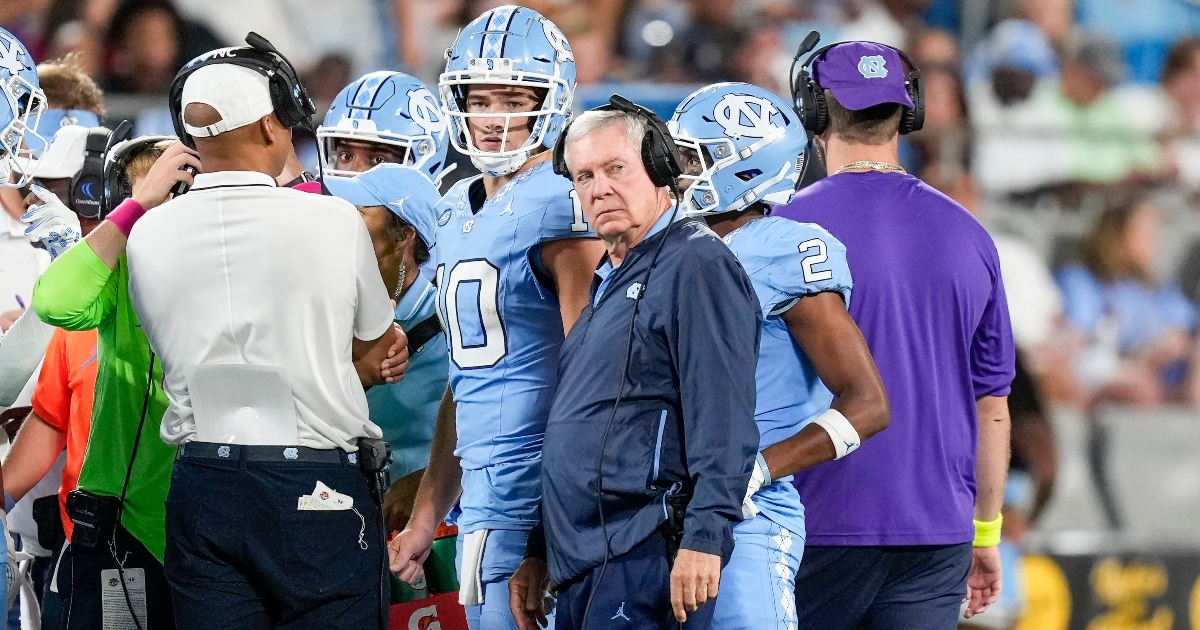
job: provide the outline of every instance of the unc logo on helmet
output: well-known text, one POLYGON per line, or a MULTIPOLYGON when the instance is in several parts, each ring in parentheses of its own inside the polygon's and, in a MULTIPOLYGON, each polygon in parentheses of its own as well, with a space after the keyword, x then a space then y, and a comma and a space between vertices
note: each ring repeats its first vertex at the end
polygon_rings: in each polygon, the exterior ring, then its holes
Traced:
POLYGON ((550 44, 557 51, 557 59, 559 62, 574 61, 573 53, 562 31, 552 22, 548 20, 543 20, 542 24, 544 32, 550 44))
MULTIPOLYGON (((446 134, 446 124, 441 114, 441 110, 433 95, 427 88, 422 87, 411 90, 406 94, 409 98, 408 108, 411 119, 429 135, 446 134)), ((397 114, 402 113, 398 110, 397 114)))
POLYGON ((886 78, 888 74, 885 64, 885 59, 880 55, 873 55, 869 56, 864 56, 859 60, 858 69, 864 78, 886 78))
POLYGON ((759 87, 743 83, 720 83, 697 90, 679 105, 667 126, 683 155, 686 167, 680 181, 688 185, 684 193, 687 203, 686 214, 693 216, 739 211, 755 203, 780 204, 790 201, 799 178, 807 136, 792 108, 779 97, 759 87))
POLYGON ((27 63, 21 59, 29 59, 29 54, 19 42, 12 35, 0 30, 0 68, 6 71, 10 74, 17 75, 24 71, 34 69, 33 65, 27 63))
POLYGON ((781 128, 777 125, 771 122, 771 117, 779 114, 779 109, 766 98, 752 96, 745 94, 731 93, 725 95, 716 105, 713 114, 716 121, 731 138, 737 139, 744 136, 748 137, 763 138, 781 128))

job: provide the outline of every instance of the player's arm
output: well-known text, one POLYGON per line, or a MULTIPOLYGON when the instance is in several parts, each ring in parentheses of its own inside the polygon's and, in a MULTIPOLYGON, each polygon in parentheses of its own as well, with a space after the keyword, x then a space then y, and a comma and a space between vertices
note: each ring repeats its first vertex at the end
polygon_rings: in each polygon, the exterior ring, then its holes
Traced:
MULTIPOLYGON (((870 352, 860 330, 850 316, 840 294, 833 292, 823 292, 802 298, 781 315, 791 335, 810 359, 818 375, 836 398, 832 408, 847 420, 863 441, 886 428, 891 420, 886 393, 870 352)), ((831 433, 822 425, 815 422, 808 425, 797 434, 764 450, 763 454, 772 478, 779 478, 833 459, 837 454, 831 433)))
POLYGON ((393 324, 378 338, 367 341, 354 339, 352 345, 352 361, 362 385, 366 388, 375 385, 397 382, 403 378, 408 366, 407 336, 398 325, 393 324))
POLYGON ((573 238, 549 242, 541 246, 541 256, 543 264, 553 276, 565 333, 570 331, 590 299, 590 287, 595 270, 605 251, 603 242, 595 238, 573 238))
POLYGON ((456 409, 451 390, 447 387, 438 411, 431 447, 430 459, 416 496, 411 517, 405 529, 389 545, 390 570, 402 580, 411 584, 419 581, 423 576, 423 563, 428 556, 438 524, 444 519, 460 496, 462 472, 459 459, 454 453, 457 441, 456 420, 456 409))
POLYGON ((54 465, 59 455, 66 446, 66 433, 44 421, 36 412, 31 412, 17 434, 12 448, 4 460, 3 473, 4 490, 17 502, 44 477, 54 465))

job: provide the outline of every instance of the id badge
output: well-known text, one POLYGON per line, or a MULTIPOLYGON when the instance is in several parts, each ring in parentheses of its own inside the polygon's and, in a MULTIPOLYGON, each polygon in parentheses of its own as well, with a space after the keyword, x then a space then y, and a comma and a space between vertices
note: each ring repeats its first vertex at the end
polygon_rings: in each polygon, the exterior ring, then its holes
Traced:
POLYGON ((247 445, 293 445, 298 443, 298 416, 287 373, 284 367, 235 364, 198 365, 187 371, 186 378, 194 416, 198 440, 205 442, 247 445))
POLYGON ((147 628, 148 621, 145 574, 143 568, 129 568, 124 570, 125 588, 121 584, 121 572, 115 568, 101 571, 102 617, 102 630, 137 630, 139 626, 135 623, 133 613, 136 613, 141 628, 147 628))

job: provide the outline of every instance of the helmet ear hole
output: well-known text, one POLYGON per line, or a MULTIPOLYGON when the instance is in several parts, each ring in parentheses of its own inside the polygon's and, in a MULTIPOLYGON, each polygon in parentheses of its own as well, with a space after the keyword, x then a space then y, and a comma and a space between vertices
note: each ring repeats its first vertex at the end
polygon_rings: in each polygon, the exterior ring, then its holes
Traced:
POLYGON ((735 173, 735 177, 745 182, 748 182, 762 175, 763 171, 760 169, 755 168, 755 169, 746 170, 735 173))

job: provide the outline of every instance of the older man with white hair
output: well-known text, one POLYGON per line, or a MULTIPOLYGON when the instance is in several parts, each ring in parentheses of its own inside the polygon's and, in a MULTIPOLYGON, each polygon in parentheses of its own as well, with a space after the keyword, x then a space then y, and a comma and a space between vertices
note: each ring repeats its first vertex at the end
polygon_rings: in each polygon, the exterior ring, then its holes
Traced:
POLYGON ((756 366, 760 319, 751 283, 731 252, 700 219, 680 218, 671 193, 679 172, 675 146, 660 118, 616 95, 610 105, 584 113, 570 127, 555 151, 555 170, 571 179, 583 212, 608 250, 592 284, 591 301, 563 344, 558 387, 545 436, 542 474, 544 547, 534 535, 525 562, 510 583, 510 605, 523 629, 543 619, 542 598, 551 582, 559 594, 556 628, 603 627, 615 618, 642 628, 709 627, 722 568, 733 548, 731 524, 739 519, 757 448, 758 433, 754 420, 756 366))

